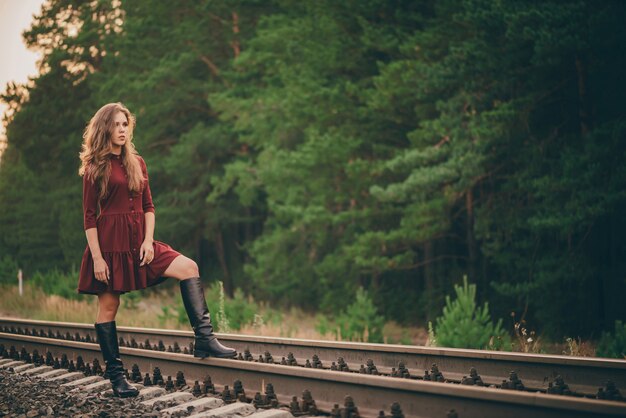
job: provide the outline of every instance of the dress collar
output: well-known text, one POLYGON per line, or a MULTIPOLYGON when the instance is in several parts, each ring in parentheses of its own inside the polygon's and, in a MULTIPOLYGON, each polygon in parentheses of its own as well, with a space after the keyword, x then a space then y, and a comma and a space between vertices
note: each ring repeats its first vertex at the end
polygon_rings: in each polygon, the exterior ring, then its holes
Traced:
POLYGON ((121 155, 122 154, 118 155, 111 153, 110 156, 112 159, 117 159, 117 160, 121 159, 121 155))

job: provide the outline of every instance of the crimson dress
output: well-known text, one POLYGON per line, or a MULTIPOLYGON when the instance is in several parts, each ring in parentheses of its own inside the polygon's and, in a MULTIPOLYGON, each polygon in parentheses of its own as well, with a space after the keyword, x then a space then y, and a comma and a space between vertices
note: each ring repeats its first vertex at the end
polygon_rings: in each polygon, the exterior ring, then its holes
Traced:
POLYGON ((109 268, 109 285, 95 279, 93 261, 89 245, 87 245, 82 258, 77 292, 85 294, 98 294, 106 291, 121 293, 141 289, 161 283, 167 278, 161 276, 173 260, 181 254, 165 243, 154 240, 154 258, 149 264, 141 266, 139 251, 145 235, 145 212, 155 212, 150 190, 146 165, 142 157, 137 155, 145 179, 143 191, 139 194, 129 191, 126 169, 123 165, 121 156, 111 154, 110 161, 112 167, 108 187, 108 196, 98 202, 99 187, 83 175, 83 196, 84 230, 97 227, 99 243, 102 255, 109 268), (96 216, 98 203, 100 207, 100 214, 96 216))

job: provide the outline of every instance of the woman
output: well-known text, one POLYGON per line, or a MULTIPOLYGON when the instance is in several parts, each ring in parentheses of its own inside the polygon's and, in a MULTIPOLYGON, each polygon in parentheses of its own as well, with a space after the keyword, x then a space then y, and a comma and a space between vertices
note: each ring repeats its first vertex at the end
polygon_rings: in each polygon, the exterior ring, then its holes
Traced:
POLYGON ((213 329, 196 263, 173 249, 168 245, 153 239, 155 223, 155 208, 152 201, 146 163, 136 152, 132 141, 135 118, 121 103, 110 103, 99 109, 90 121, 84 132, 79 173, 83 178, 83 197, 84 227, 88 243, 82 259, 77 293, 98 295, 99 306, 95 327, 103 357, 106 364, 106 374, 112 383, 114 394, 121 397, 136 396, 139 392, 125 380, 120 356, 115 320, 121 294, 159 284, 168 277, 178 279, 183 302, 195 335, 194 356, 202 358, 209 356, 228 358, 236 356, 236 351, 220 344, 213 333, 213 329), (96 215, 98 206, 101 211, 96 215))

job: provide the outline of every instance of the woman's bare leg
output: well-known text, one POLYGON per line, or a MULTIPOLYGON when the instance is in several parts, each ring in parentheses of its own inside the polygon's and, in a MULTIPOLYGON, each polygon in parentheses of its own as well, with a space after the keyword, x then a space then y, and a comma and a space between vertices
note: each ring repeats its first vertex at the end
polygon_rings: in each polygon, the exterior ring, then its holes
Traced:
POLYGON ((168 277, 174 278, 180 280, 184 280, 193 277, 199 277, 199 270, 196 262, 189 258, 183 255, 180 255, 173 260, 163 274, 163 276, 168 277))
POLYGON ((102 323, 107 322, 114 321, 116 316, 120 301, 120 295, 109 292, 106 292, 98 295, 98 301, 99 301, 97 318, 95 323, 102 323))

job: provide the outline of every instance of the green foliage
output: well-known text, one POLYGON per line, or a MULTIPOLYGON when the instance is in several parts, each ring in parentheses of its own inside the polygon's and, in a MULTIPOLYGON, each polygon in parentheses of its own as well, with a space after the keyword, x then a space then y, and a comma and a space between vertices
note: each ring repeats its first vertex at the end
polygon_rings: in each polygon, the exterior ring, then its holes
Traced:
POLYGON ((230 323, 229 318, 226 313, 225 302, 225 296, 224 291, 223 282, 219 281, 219 308, 217 313, 216 318, 217 329, 227 333, 231 331, 230 323))
POLYGON ((263 320, 261 314, 259 305, 255 302, 251 296, 246 296, 241 288, 237 288, 234 293, 233 297, 229 300, 225 310, 226 315, 229 319, 229 323, 232 329, 237 330, 241 329, 244 325, 250 325, 258 327, 262 326, 263 320))
POLYGON ((4 255, 0 261, 0 284, 4 284, 13 285, 19 282, 17 276, 19 268, 17 263, 12 257, 8 255, 4 255))
POLYGON ((122 295, 121 296, 121 300, 124 308, 126 309, 130 309, 132 310, 137 309, 137 305, 138 303, 142 298, 141 292, 133 291, 132 292, 128 292, 122 295))
POLYGON ((437 318, 434 328, 429 325, 429 337, 431 337, 431 344, 443 347, 486 349, 510 349, 510 336, 502 327, 502 318, 494 325, 491 319, 487 301, 482 307, 476 306, 476 284, 468 284, 467 276, 463 276, 463 286, 455 285, 456 300, 446 296, 446 305, 443 309, 443 315, 437 318))
POLYGON ((182 299, 180 299, 178 304, 173 309, 168 306, 162 306, 162 312, 157 314, 157 317, 161 326, 165 326, 166 322, 170 319, 176 318, 180 323, 185 324, 189 324, 184 307, 182 303, 182 299))
POLYGON ((67 273, 57 268, 44 272, 36 272, 27 280, 32 284, 39 287, 47 294, 52 295, 50 294, 58 295, 64 298, 69 299, 81 300, 86 296, 82 294, 78 294, 76 290, 78 278, 78 271, 74 268, 67 273))
POLYGON ((352 304, 348 306, 345 312, 341 312, 336 318, 341 338, 345 340, 355 341, 374 342, 379 343, 383 342, 383 328, 385 321, 384 317, 378 314, 377 309, 367 291, 361 287, 357 289, 355 300, 352 304))
POLYGON ((613 333, 609 332, 603 332, 596 349, 596 355, 599 357, 626 359, 626 324, 620 320, 615 320, 615 328, 613 333))
POLYGON ((315 328, 321 335, 326 335, 335 331, 334 327, 334 323, 329 319, 327 315, 321 314, 318 313, 315 318, 315 328))
POLYGON ((225 0, 188 2, 176 9, 160 0, 76 2, 53 0, 45 3, 24 35, 25 44, 42 54, 41 72, 29 85, 8 85, 1 97, 10 109, 4 122, 8 140, 0 168, 0 254, 12 257, 28 278, 36 271, 69 270, 78 265, 86 244, 82 226, 77 156, 84 124, 104 102, 123 101, 138 117, 134 143, 148 163, 157 216, 157 237, 197 261, 201 270, 224 282, 225 291, 235 302, 212 300, 214 316, 230 320, 232 329, 255 321, 245 306, 255 306, 242 295, 253 293, 258 300, 337 314, 345 308, 345 297, 364 284, 384 316, 402 323, 427 323, 458 272, 467 272, 496 315, 527 309, 543 335, 591 335, 600 321, 624 318, 626 307, 618 297, 626 292, 623 264, 616 255, 624 252, 626 186, 624 100, 624 56, 626 7, 623 2, 489 1, 461 0, 406 2, 367 0, 357 2, 225 0), (229 313, 229 304, 238 305, 241 311, 229 313), (68 34, 67 22, 78 30, 68 34))
POLYGON ((316 328, 321 334, 334 333, 336 338, 342 340, 381 343, 383 342, 383 328, 385 324, 385 318, 378 314, 377 309, 367 291, 360 287, 356 290, 355 301, 336 316, 333 321, 329 320, 325 315, 318 315, 317 319, 316 328))
POLYGON ((414 344, 408 332, 409 331, 404 330, 399 340, 400 341, 395 342, 390 339, 388 342, 391 344, 395 343, 403 345, 412 345, 414 344))

